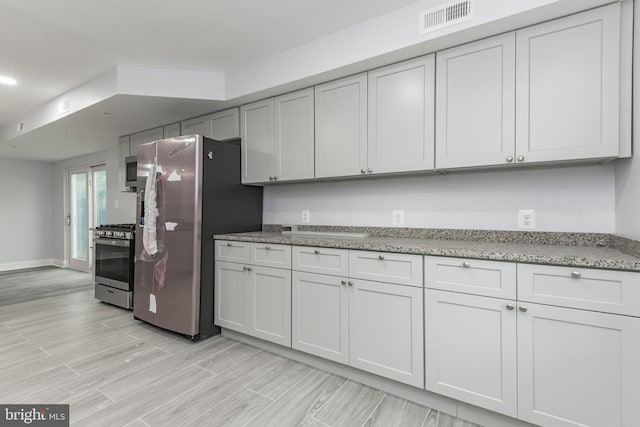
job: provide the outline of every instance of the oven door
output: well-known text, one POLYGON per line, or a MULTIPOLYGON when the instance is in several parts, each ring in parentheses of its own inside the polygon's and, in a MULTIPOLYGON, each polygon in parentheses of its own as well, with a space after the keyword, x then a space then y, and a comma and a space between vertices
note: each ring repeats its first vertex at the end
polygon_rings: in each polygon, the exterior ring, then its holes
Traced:
POLYGON ((114 287, 128 291, 132 289, 133 275, 133 248, 129 240, 123 240, 104 238, 96 238, 94 241, 94 282, 114 287))

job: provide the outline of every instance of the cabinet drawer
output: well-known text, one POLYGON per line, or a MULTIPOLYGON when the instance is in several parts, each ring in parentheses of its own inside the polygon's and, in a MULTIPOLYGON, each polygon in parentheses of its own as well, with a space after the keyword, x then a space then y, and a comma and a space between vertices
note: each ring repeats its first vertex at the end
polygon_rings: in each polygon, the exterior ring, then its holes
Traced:
POLYGON ((292 270, 341 276, 348 277, 348 250, 308 247, 294 246, 292 249, 292 270))
POLYGON ((215 253, 214 258, 218 261, 223 261, 239 263, 249 263, 250 259, 249 254, 250 243, 248 242, 215 240, 215 253))
POLYGON ((424 274, 425 278, 425 287, 430 288, 509 299, 516 299, 516 264, 512 263, 456 258, 425 256, 424 274))
POLYGON ((279 268, 291 268, 291 246, 287 245, 279 245, 260 243, 251 243, 250 252, 250 263, 254 265, 279 268))
POLYGON ((518 264, 517 270, 518 282, 518 300, 525 301, 619 314, 635 316, 640 316, 640 273, 592 269, 573 267, 562 267, 524 264, 518 264))
POLYGON ((349 251, 349 277, 377 281, 423 287, 422 256, 382 252, 360 251, 349 251))

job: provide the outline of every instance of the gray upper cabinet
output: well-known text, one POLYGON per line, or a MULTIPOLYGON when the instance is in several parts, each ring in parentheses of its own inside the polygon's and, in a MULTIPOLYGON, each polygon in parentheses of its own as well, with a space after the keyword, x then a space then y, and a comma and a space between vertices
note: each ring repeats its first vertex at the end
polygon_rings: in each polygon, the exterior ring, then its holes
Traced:
POLYGON ((313 88, 299 91, 241 106, 240 113, 242 148, 242 183, 247 184, 257 184, 280 181, 312 179, 314 175, 314 115, 313 88))
POLYGON ((264 100, 241 106, 240 115, 242 146, 241 152, 242 158, 242 183, 261 183, 268 182, 271 177, 273 181, 272 166, 273 162, 275 134, 274 127, 274 98, 264 100))
POLYGON ((618 156, 620 149, 620 49, 620 2, 611 5, 516 31, 517 66, 516 107, 516 158, 518 162, 537 162, 612 157, 618 156))
POLYGON ((176 123, 164 126, 164 133, 163 137, 166 138, 170 138, 177 137, 181 135, 180 130, 180 123, 176 123))
POLYGON ((317 178, 356 175, 360 175, 362 169, 367 167, 367 73, 363 73, 321 85, 315 87, 315 174, 317 178))
POLYGON ((435 55, 432 54, 368 72, 368 160, 367 173, 385 173, 429 170, 434 168, 434 127, 435 55))
POLYGON ((182 131, 182 135, 200 134, 206 137, 218 140, 224 140, 236 138, 240 137, 240 128, 239 119, 240 113, 238 107, 187 120, 181 122, 182 131))
POLYGON ((436 168, 456 168, 507 164, 515 162, 515 32, 505 34, 452 48, 437 53, 436 70, 436 168))
POLYGON ((142 144, 163 139, 164 137, 164 130, 162 126, 157 128, 151 129, 144 131, 136 133, 130 135, 130 149, 131 155, 137 155, 137 147, 142 144))
POLYGON ((236 138, 240 137, 239 112, 239 107, 230 109, 214 113, 208 116, 210 118, 211 130, 211 135, 210 137, 216 140, 224 140, 236 138))
POLYGON ((184 135, 200 134, 206 137, 211 137, 211 130, 210 115, 185 120, 181 122, 181 134, 184 135))
POLYGON ((276 97, 274 101, 275 113, 275 152, 273 170, 273 180, 297 180, 314 178, 314 92, 312 88, 302 90, 276 97))

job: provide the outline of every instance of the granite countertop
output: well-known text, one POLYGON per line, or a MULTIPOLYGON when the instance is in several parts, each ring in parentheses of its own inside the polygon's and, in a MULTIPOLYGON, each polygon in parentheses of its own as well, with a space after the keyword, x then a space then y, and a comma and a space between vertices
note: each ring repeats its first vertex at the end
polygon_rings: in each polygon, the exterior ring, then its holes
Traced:
POLYGON ((272 231, 255 232, 215 235, 214 239, 293 245, 390 252, 425 255, 457 257, 565 266, 598 268, 615 270, 640 271, 640 258, 611 247, 602 245, 568 245, 519 242, 502 242, 475 240, 464 240, 379 236, 370 236, 361 238, 290 236, 272 231))

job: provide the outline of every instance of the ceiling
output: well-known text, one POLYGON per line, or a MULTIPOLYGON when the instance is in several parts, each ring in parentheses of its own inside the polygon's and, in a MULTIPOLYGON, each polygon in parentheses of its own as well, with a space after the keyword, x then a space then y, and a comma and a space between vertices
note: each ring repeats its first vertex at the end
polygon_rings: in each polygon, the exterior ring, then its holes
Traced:
MULTIPOLYGON (((257 61, 415 2, 415 0, 185 0, 114 0, 106 1, 84 0, 0 0, 0 75, 8 75, 19 81, 15 86, 0 85, 0 126, 16 120, 41 105, 117 65, 220 72, 257 61)), ((215 110, 215 103, 195 100, 143 99, 117 95, 107 104, 78 113, 0 145, 0 156, 46 160, 58 160, 104 149, 104 140, 115 141, 113 137, 124 128, 141 130, 215 110), (132 103, 148 113, 104 118, 104 112, 110 107, 128 105, 132 103), (60 149, 42 149, 36 142, 43 138, 55 138, 70 146, 60 149), (90 135, 98 141, 101 134, 105 139, 95 144, 76 142, 90 135), (146 125, 145 120, 152 113, 156 114, 156 123, 146 125), (168 121, 159 121, 161 115, 168 121)))

